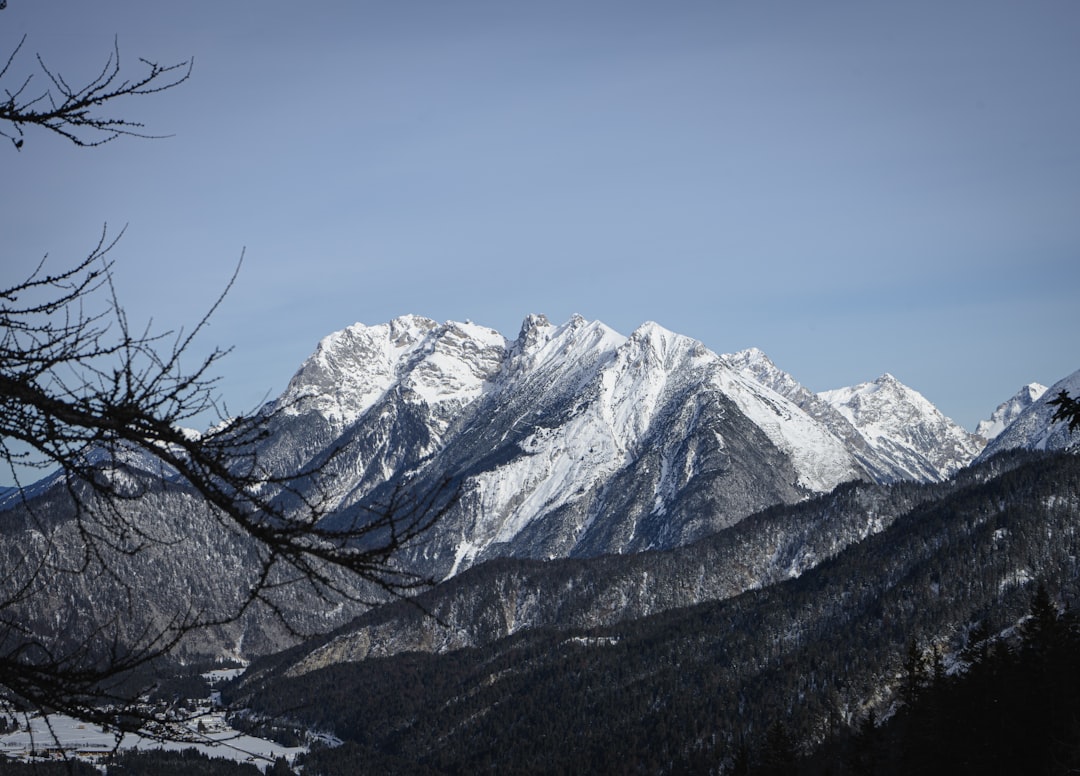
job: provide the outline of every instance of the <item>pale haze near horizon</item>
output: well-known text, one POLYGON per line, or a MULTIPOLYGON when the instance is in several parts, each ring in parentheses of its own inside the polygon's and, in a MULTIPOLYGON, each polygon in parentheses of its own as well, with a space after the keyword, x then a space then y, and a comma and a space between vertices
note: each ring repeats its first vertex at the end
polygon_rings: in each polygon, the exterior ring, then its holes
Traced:
POLYGON ((240 276, 200 343, 235 348, 220 367, 222 396, 233 411, 247 411, 277 394, 321 337, 358 321, 374 325, 407 313, 487 324, 512 339, 526 314, 542 313, 558 324, 577 312, 626 334, 649 319, 722 353, 755 346, 814 392, 864 382, 889 371, 969 430, 1028 381, 1051 384, 1080 367, 1074 302, 1080 271, 1080 7, 1077 3, 589 3, 401 2, 253 3, 11 2, 0 14, 0 52, 5 56, 27 34, 19 66, 30 69, 34 52, 72 83, 94 76, 117 40, 126 72, 136 75, 140 57, 166 64, 194 57, 193 77, 177 89, 127 103, 122 112, 165 140, 120 139, 98 149, 81 149, 29 128, 21 152, 0 138, 4 186, 4 288, 19 282, 46 253, 58 268, 85 256, 105 225, 127 231, 114 252, 117 290, 131 320, 165 329, 193 325, 214 301, 246 248, 240 276))

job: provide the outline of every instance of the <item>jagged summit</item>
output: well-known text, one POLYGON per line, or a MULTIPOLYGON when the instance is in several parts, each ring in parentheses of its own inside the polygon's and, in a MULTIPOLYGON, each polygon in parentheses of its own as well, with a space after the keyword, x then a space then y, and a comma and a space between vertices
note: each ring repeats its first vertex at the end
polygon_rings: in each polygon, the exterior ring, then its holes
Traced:
POLYGON ((526 316, 514 341, 480 325, 406 316, 373 326, 356 324, 325 338, 293 378, 282 398, 288 415, 263 458, 291 468, 329 449, 345 449, 333 461, 331 482, 339 510, 364 501, 374 490, 406 479, 421 488, 452 471, 462 484, 457 503, 429 538, 422 561, 438 575, 452 574, 491 555, 557 556, 586 555, 673 546, 735 522, 759 508, 830 490, 841 482, 867 478, 866 470, 838 436, 782 395, 737 371, 698 341, 646 321, 628 336, 576 314, 559 326, 540 314, 526 316))
POLYGON ((386 324, 368 326, 358 323, 324 337, 318 344, 315 351, 301 366, 291 380, 279 401, 289 412, 304 413, 313 410, 325 417, 333 427, 342 428, 352 423, 377 401, 396 381, 402 362, 414 353, 437 326, 433 320, 410 315, 397 318, 386 324))
POLYGON ((316 410, 336 428, 343 428, 354 422, 395 386, 412 392, 429 404, 452 400, 468 400, 481 390, 503 359, 508 343, 497 331, 471 323, 451 322, 440 324, 420 316, 406 315, 384 324, 369 326, 358 323, 325 337, 293 377, 279 402, 288 412, 299 413, 316 410))
POLYGON ((540 314, 529 314, 524 320, 520 329, 518 337, 515 343, 518 348, 525 348, 534 346, 537 340, 554 328, 546 315, 540 314))
POLYGON ((1034 381, 1023 387, 1011 398, 997 407, 989 419, 980 421, 976 428, 975 433, 987 440, 992 440, 1008 427, 1020 414, 1046 393, 1047 387, 1034 381))

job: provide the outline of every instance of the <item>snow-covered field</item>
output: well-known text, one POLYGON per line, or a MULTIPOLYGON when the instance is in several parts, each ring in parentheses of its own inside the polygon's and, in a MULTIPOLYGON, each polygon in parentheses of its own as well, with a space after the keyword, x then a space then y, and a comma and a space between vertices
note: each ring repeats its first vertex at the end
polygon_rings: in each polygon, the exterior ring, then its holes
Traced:
POLYGON ((27 730, 24 720, 20 720, 20 730, 0 736, 0 752, 5 757, 29 760, 33 752, 44 756, 61 749, 70 756, 89 761, 96 761, 116 749, 158 749, 183 750, 194 748, 208 756, 253 762, 261 767, 283 757, 291 764, 298 753, 306 751, 305 747, 285 747, 270 741, 246 735, 229 727, 221 713, 208 711, 193 718, 189 724, 192 741, 165 742, 125 733, 118 742, 115 734, 66 716, 32 717, 27 730))

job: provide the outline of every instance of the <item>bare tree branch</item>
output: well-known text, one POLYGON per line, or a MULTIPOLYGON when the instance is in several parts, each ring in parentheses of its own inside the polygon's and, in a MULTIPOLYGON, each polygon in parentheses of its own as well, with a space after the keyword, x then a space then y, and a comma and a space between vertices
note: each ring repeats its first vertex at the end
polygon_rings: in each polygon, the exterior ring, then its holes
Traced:
MULTIPOLYGON (((277 418, 290 408, 278 405, 232 417, 218 395, 215 367, 229 351, 217 349, 195 358, 194 345, 235 280, 244 259, 205 315, 186 333, 132 328, 113 285, 110 252, 118 238, 104 229, 94 248, 76 265, 55 272, 44 258, 26 279, 0 291, 0 463, 17 486, 0 492, 0 708, 22 712, 62 712, 112 729, 185 740, 190 730, 137 702, 151 671, 189 639, 231 624, 256 609, 269 612, 286 632, 302 636, 293 596, 301 594, 315 607, 407 596, 432 582, 397 563, 400 551, 427 531, 455 502, 453 479, 418 495, 400 484, 382 501, 337 511, 330 464, 347 450, 336 450, 298 469, 283 470, 260 457, 277 418), (165 564, 190 538, 193 527, 214 529, 214 547, 241 569, 243 581, 225 601, 211 601, 182 590, 141 590, 133 580, 134 563, 165 564), (86 617, 93 601, 59 600, 63 583, 76 581, 99 597, 111 596, 108 611, 86 617), (211 415, 219 422, 204 434, 183 427, 211 415)), ((143 59, 138 76, 123 75, 118 42, 94 78, 73 83, 38 56, 23 75, 24 37, 0 63, 0 134, 22 148, 29 127, 39 127, 82 147, 94 147, 124 136, 151 138, 141 123, 106 112, 136 97, 168 91, 191 77, 193 59, 165 66, 143 59)))
MULTIPOLYGON (((154 94, 173 88, 189 79, 193 65, 193 58, 169 66, 143 59, 138 60, 145 68, 139 76, 130 79, 121 75, 121 61, 118 41, 114 40, 113 49, 97 76, 80 86, 73 86, 57 71, 50 68, 40 56, 36 56, 39 73, 27 75, 9 86, 3 86, 0 102, 0 122, 8 122, 10 131, 0 130, 0 135, 9 138, 18 150, 23 146, 26 127, 37 126, 52 132, 82 147, 98 146, 122 136, 149 138, 164 136, 147 134, 142 123, 101 113, 104 107, 111 107, 124 98, 154 94)), ((9 55, 0 71, 0 84, 11 78, 12 68, 26 41, 25 34, 9 55)))
POLYGON ((43 261, 26 280, 0 291, 0 459, 20 487, 0 505, 9 526, 21 520, 38 544, 11 548, 1 570, 6 580, 0 595, 0 696, 20 708, 56 709, 90 721, 107 724, 118 708, 141 726, 162 721, 140 718, 130 690, 121 685, 135 671, 169 654, 189 634, 235 621, 253 607, 264 607, 291 633, 302 635, 277 596, 299 586, 315 601, 374 601, 407 596, 433 582, 397 564, 398 552, 421 536, 454 504, 452 482, 418 495, 399 485, 384 502, 334 512, 336 503, 322 473, 341 449, 296 471, 274 471, 259 455, 283 406, 271 406, 247 415, 229 417, 216 393, 217 379, 210 373, 227 352, 216 348, 188 370, 182 366, 237 274, 190 332, 133 330, 117 298, 108 253, 117 242, 104 230, 93 250, 73 268, 51 274, 43 261), (134 589, 124 571, 130 558, 164 552, 185 542, 184 525, 145 521, 142 512, 158 513, 151 500, 169 493, 184 494, 219 531, 249 548, 248 587, 230 604, 214 608, 201 601, 169 612, 165 621, 147 621, 141 631, 131 633, 147 591, 134 589), (63 637, 47 638, 26 614, 46 600, 61 575, 81 575, 127 598, 127 613, 80 633, 78 623, 52 629, 63 637), (220 420, 212 430, 197 435, 183 425, 209 412, 220 420), (28 466, 31 471, 56 471, 43 487, 20 482, 28 466))

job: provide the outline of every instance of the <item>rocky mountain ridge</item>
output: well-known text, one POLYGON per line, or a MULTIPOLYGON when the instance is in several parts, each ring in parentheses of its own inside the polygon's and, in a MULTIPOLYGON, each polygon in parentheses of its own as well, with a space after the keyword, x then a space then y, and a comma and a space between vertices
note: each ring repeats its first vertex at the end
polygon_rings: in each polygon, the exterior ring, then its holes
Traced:
POLYGON ((924 481, 943 481, 975 458, 984 444, 978 437, 967 432, 945 416, 918 392, 904 385, 887 373, 872 382, 815 394, 803 386, 791 375, 781 370, 759 349, 750 349, 722 357, 728 364, 789 399, 840 439, 876 481, 883 483, 905 480, 924 481))
POLYGON ((330 475, 337 508, 344 510, 403 481, 423 490, 450 473, 459 488, 457 504, 408 560, 443 578, 491 557, 583 557, 677 546, 728 526, 771 504, 796 502, 850 480, 942 480, 977 456, 982 442, 944 417, 921 396, 889 376, 851 393, 812 395, 756 351, 720 357, 698 342, 649 322, 627 336, 578 315, 558 326, 541 316, 528 316, 513 341, 481 326, 406 316, 378 326, 355 325, 326 337, 294 377, 277 406, 281 411, 266 458, 294 467, 309 463, 331 445, 344 449, 330 475))
MULTIPOLYGON (((474 323, 444 323, 409 315, 378 326, 355 325, 327 337, 297 372, 283 396, 265 409, 269 430, 259 460, 279 474, 321 467, 323 494, 333 508, 328 520, 347 519, 400 493, 444 494, 450 507, 436 525, 398 558, 404 566, 435 579, 452 579, 493 559, 572 560, 676 550, 740 526, 742 521, 778 505, 807 503, 845 483, 939 482, 969 462, 979 444, 891 376, 848 390, 814 396, 756 350, 721 357, 694 340, 647 322, 628 337, 577 316, 558 326, 541 316, 528 316, 514 341, 474 323)), ((193 588, 208 598, 202 608, 225 611, 241 602, 256 549, 244 536, 221 534, 222 523, 180 482, 122 507, 155 530, 175 523, 190 540, 170 538, 166 550, 117 558, 123 576, 68 574, 41 582, 57 587, 33 622, 96 624, 86 611, 136 633, 183 603, 193 588), (155 600, 141 612, 132 600, 139 590, 154 591, 155 600)), ((860 524, 765 557, 750 551, 726 586, 706 595, 728 595, 810 567, 846 543, 880 529, 864 514, 860 524)), ((79 532, 65 523, 65 500, 44 482, 27 491, 38 513, 49 512, 50 528, 44 533, 39 520, 20 517, 18 498, 4 526, 12 564, 44 534, 49 552, 76 555, 79 532)), ((277 650, 297 640, 253 608, 241 620, 202 634, 193 652, 251 655, 277 650)), ((363 610, 346 600, 325 604, 282 588, 276 605, 296 614, 304 632, 332 630, 363 610)), ((133 459, 115 470, 122 476, 160 478, 133 459)), ((634 598, 629 588, 612 596, 634 598)))

